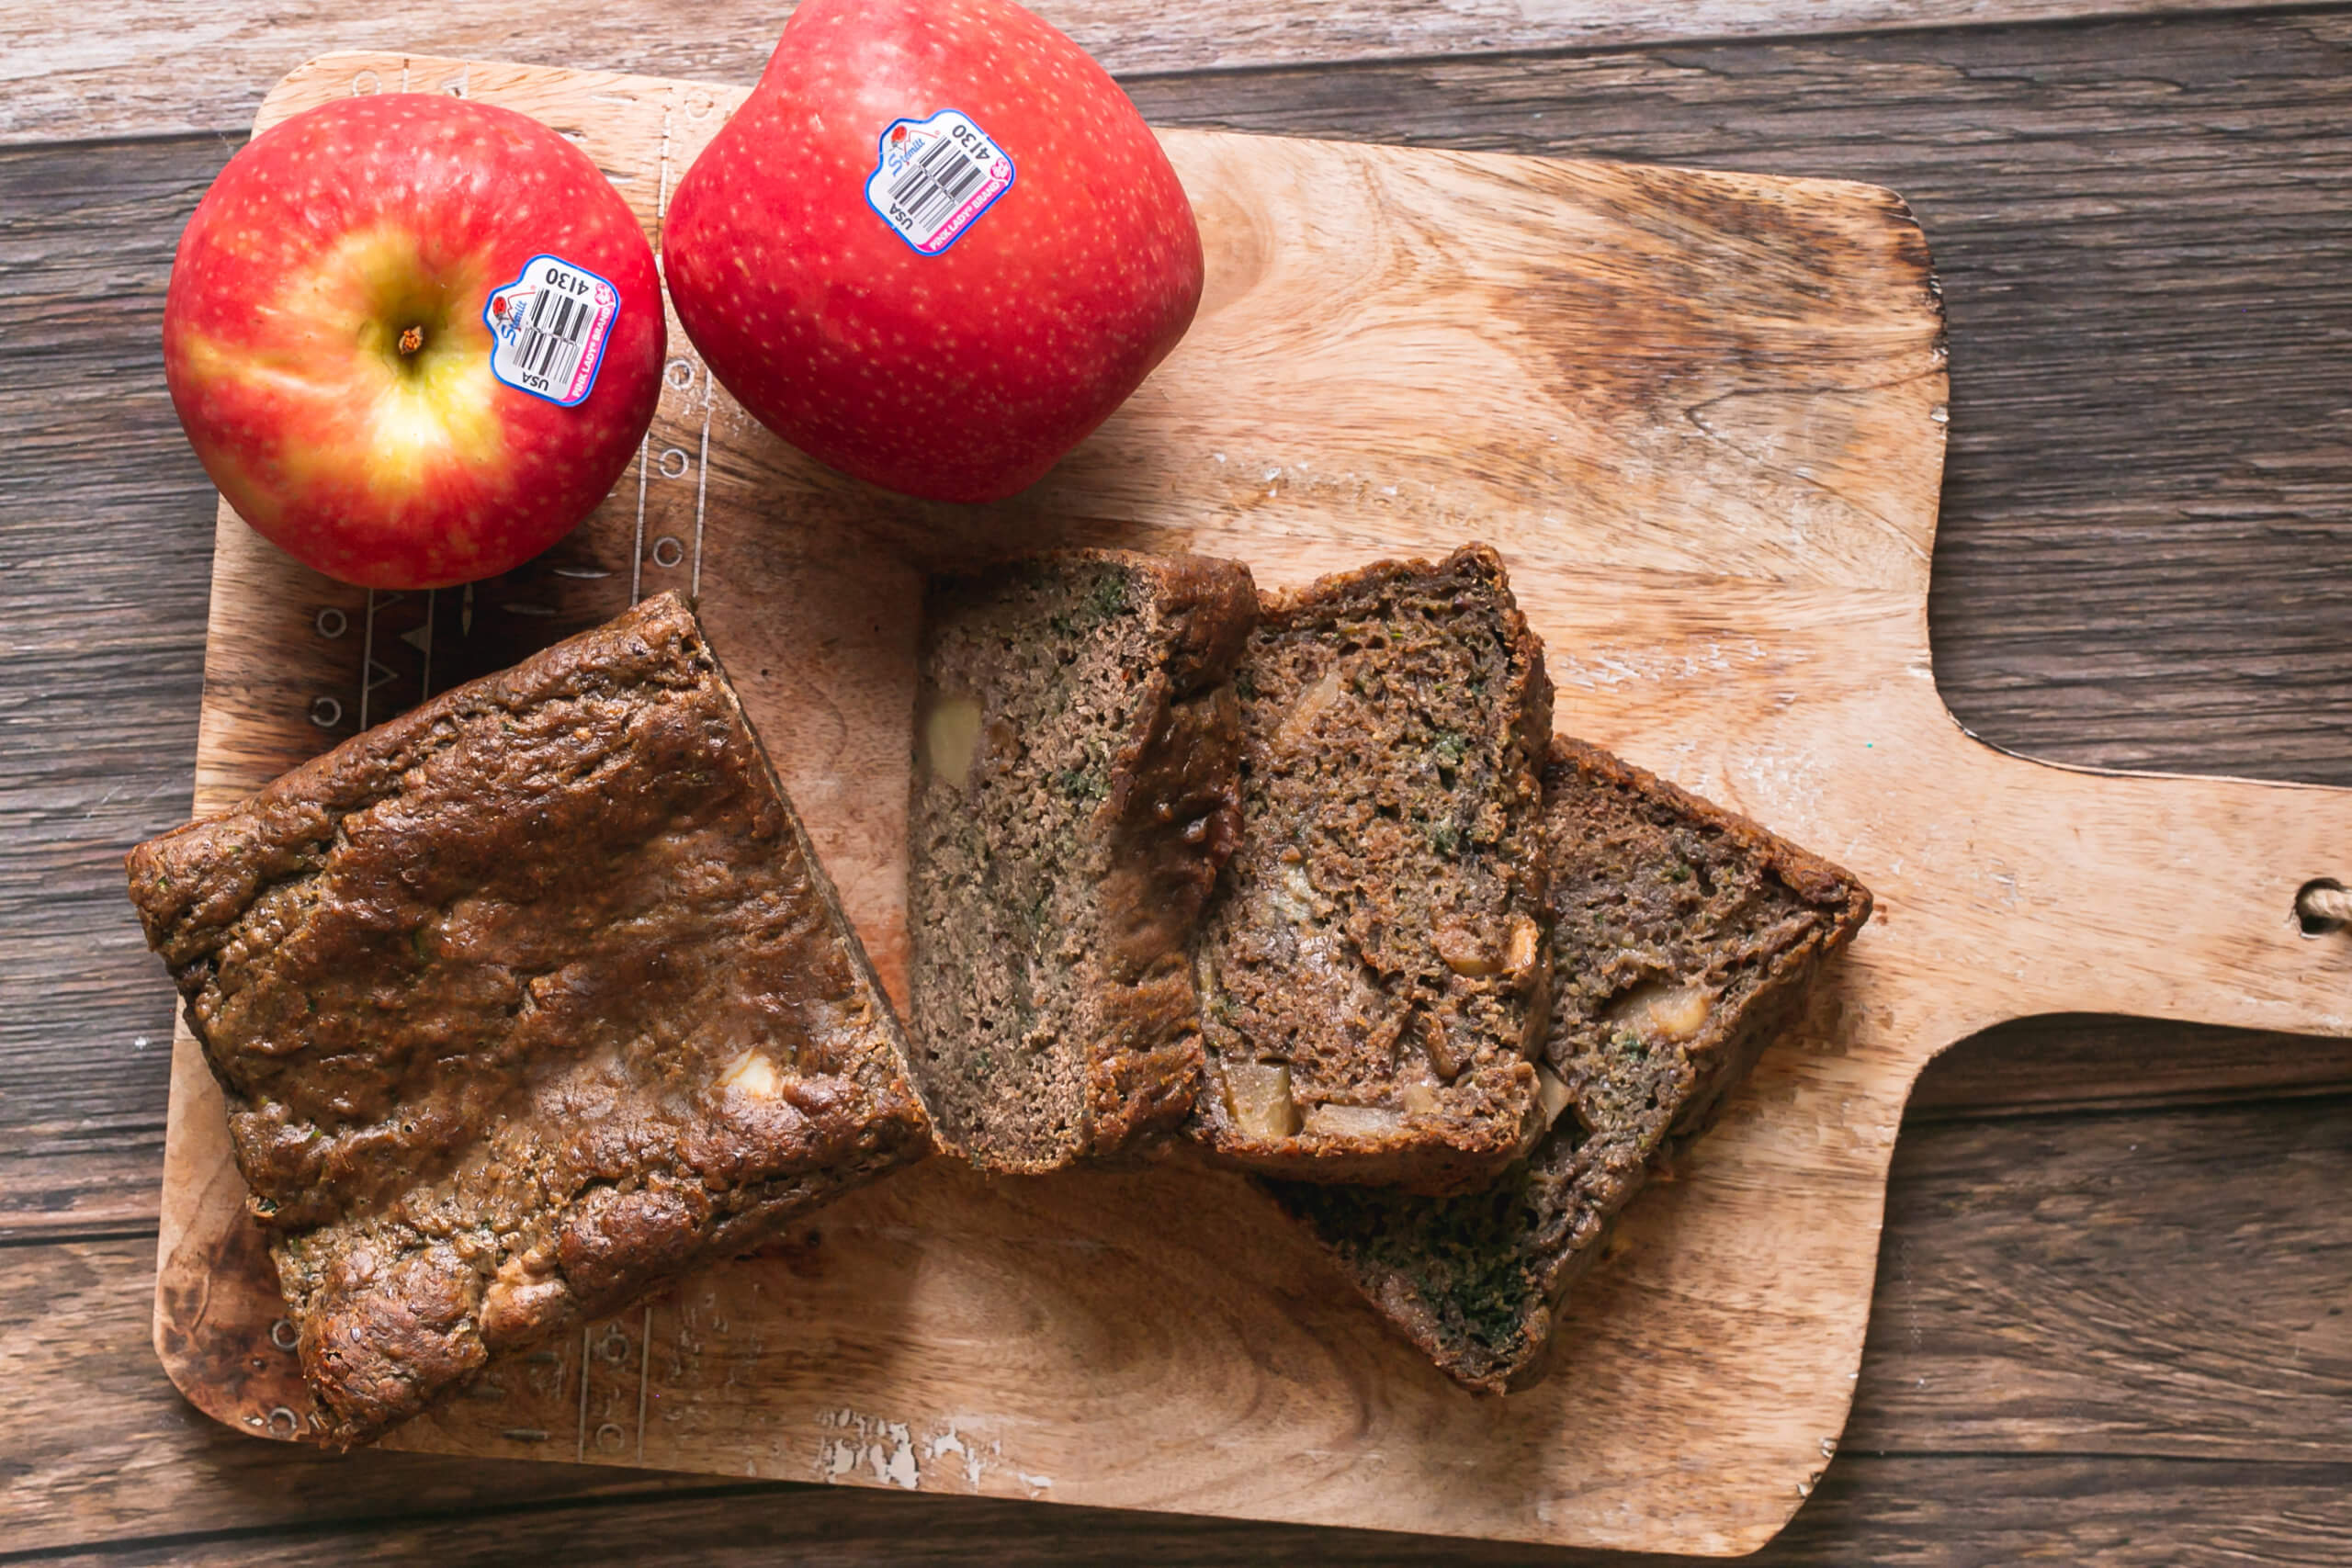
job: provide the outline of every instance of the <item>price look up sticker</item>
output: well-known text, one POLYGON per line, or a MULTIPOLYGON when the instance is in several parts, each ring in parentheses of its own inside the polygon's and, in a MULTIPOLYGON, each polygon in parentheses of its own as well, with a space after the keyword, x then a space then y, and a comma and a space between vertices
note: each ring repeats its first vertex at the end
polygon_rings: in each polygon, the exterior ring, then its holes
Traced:
POLYGON ((552 254, 533 256, 514 281, 493 290, 484 306, 483 320, 492 334, 492 370, 496 378, 521 390, 570 408, 586 400, 593 388, 620 302, 617 288, 606 279, 552 254))
POLYGON ((877 164, 865 184, 868 205, 912 248, 925 256, 944 253, 1015 181, 1012 159, 967 116, 956 109, 942 109, 922 119, 902 118, 893 121, 879 137, 877 164))

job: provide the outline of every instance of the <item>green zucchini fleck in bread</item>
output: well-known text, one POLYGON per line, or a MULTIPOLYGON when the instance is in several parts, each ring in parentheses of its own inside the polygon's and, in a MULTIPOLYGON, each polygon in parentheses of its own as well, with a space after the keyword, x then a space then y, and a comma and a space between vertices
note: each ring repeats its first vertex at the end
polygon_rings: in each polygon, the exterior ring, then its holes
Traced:
POLYGON ((1696 1134, 1799 1009, 1816 972, 1869 919, 1871 895, 1846 872, 1597 748, 1555 739, 1545 775, 1544 832, 1553 926, 1553 1004, 1543 1084, 1552 1126, 1530 1156, 1487 1190, 1437 1201, 1376 1190, 1268 1183, 1280 1203, 1308 1225, 1371 1301, 1455 1381, 1498 1393, 1540 1377, 1555 1314, 1574 1280, 1598 1257, 1600 1240, 1674 1141, 1696 1134))
POLYGON ((934 581, 926 599, 910 821, 910 983, 917 1081, 946 1145, 986 1171, 1031 1174, 1115 1152, 1174 1131, 1191 1111, 1201 1077, 1200 1013, 1185 951, 1197 917, 1238 833, 1238 722, 1230 676, 1258 605, 1249 570, 1229 560, 1096 550, 1046 554, 980 576, 934 581))
POLYGON ((1435 1194, 1484 1186, 1527 1150, 1543 1127, 1532 1053, 1541 1039, 1547 990, 1538 775, 1553 705, 1540 646, 1514 604, 1499 558, 1474 545, 1438 563, 1385 561, 1268 598, 1236 677, 1243 716, 1242 835, 1196 943, 1210 1079, 1190 1129, 1216 1159, 1262 1174, 1314 1181, 1388 1183, 1435 1194))

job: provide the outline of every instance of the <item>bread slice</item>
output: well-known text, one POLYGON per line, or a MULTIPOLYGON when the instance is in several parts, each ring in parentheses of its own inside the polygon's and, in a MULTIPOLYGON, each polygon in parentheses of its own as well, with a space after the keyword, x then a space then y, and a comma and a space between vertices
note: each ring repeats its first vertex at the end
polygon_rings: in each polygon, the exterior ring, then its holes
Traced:
POLYGON ((306 1374, 343 1442, 365 1439, 453 1392, 494 1355, 613 1311, 703 1259, 749 1249, 810 1207, 929 1150, 927 1122, 904 1075, 901 1032, 798 822, 690 610, 666 593, 506 671, 458 688, 290 773, 229 811, 141 844, 127 859, 131 897, 226 1097, 234 1155, 270 1243, 306 1374))
POLYGON ((1229 864, 1196 947, 1211 1087, 1195 1111, 1192 1134, 1221 1161, 1291 1179, 1393 1184, 1436 1194, 1486 1185, 1543 1130, 1531 1054, 1542 1037, 1547 972, 1538 775, 1553 704, 1539 644, 1517 609, 1497 554, 1474 545, 1440 562, 1384 562, 1267 599, 1237 676, 1244 722, 1243 842, 1229 864))
POLYGON ((1247 567, 1207 558, 1076 550, 1042 556, 981 576, 935 581, 927 595, 910 826, 910 919, 915 1077, 946 1145, 989 1172, 1033 1174, 1116 1151, 1182 1123, 1201 1076, 1198 1008, 1185 952, 1195 919, 1238 834, 1238 719, 1230 677, 1258 605, 1247 567))
POLYGON ((1800 1008, 1815 974, 1869 919, 1871 895, 1848 873, 1597 748, 1556 739, 1544 778, 1554 927, 1554 998, 1544 1088, 1556 1120, 1532 1156, 1488 1190, 1436 1201, 1374 1190, 1270 1183, 1277 1200, 1312 1229, 1369 1298, 1451 1376, 1476 1391, 1499 1393, 1540 1377, 1555 1314, 1573 1280, 1599 1255, 1599 1241, 1674 1140, 1696 1134, 1800 1008))

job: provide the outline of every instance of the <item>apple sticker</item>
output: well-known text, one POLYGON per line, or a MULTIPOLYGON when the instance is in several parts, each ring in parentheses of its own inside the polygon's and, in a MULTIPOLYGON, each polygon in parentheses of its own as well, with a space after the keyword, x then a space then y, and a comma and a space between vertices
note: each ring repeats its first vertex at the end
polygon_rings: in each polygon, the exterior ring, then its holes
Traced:
POLYGON ((922 255, 937 255, 953 244, 1015 181, 1012 159, 967 116, 951 107, 922 119, 899 118, 881 134, 876 165, 865 183, 866 202, 903 240, 922 255))
POLYGON ((576 406, 590 395, 620 302, 616 287, 601 276, 548 254, 533 256, 514 280, 492 290, 484 309, 483 319, 492 336, 491 372, 505 384, 565 407, 576 406))

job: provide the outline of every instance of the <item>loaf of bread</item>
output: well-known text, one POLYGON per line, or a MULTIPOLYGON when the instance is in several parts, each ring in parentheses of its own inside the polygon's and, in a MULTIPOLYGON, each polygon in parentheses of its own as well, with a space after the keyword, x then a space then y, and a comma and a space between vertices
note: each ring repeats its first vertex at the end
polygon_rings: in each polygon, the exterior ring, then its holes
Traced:
POLYGON ((1199 1010, 1186 952, 1195 920, 1237 838, 1239 721, 1230 676, 1258 608, 1248 569, 1206 558, 1078 550, 1042 556, 980 576, 934 581, 926 599, 910 826, 910 986, 917 1081, 946 1146, 989 1172, 1037 1173, 1117 1151, 1180 1125, 1193 1106, 1202 1074, 1199 1010))
POLYGON ((140 846, 128 858, 130 896, 226 1097, 234 1156, 270 1243, 306 1375, 340 1441, 366 1439, 455 1391, 492 1357, 621 1308, 702 1259, 748 1250, 823 1200, 929 1151, 928 1123, 905 1074, 899 1026, 730 687, 684 603, 665 594, 500 674, 459 687, 292 772, 234 808, 140 846))
POLYGON ((1870 915, 1871 897, 1850 874, 1730 813, 1589 745, 1555 739, 1546 769, 1544 830, 1554 933, 1553 1009, 1544 1078, 1551 1129, 1530 1157, 1487 1190, 1436 1201, 1374 1190, 1269 1183, 1279 1201, 1312 1229, 1374 1304, 1459 1382, 1497 1393, 1540 1377, 1556 1311, 1576 1278, 1598 1256, 1600 1240, 1672 1143, 1697 1132, 1798 1010, 1822 962, 1848 943, 1870 915))
POLYGON ((1547 984, 1539 777, 1553 698, 1539 644, 1517 609, 1497 554, 1474 545, 1440 562, 1384 562, 1266 598, 1236 677, 1243 720, 1242 836, 1195 944, 1210 1076, 1190 1131, 1217 1159, 1264 1174, 1316 1181, 1385 1183, 1436 1194, 1484 1186, 1528 1149, 1543 1126, 1532 1052, 1541 1038, 1547 984))

